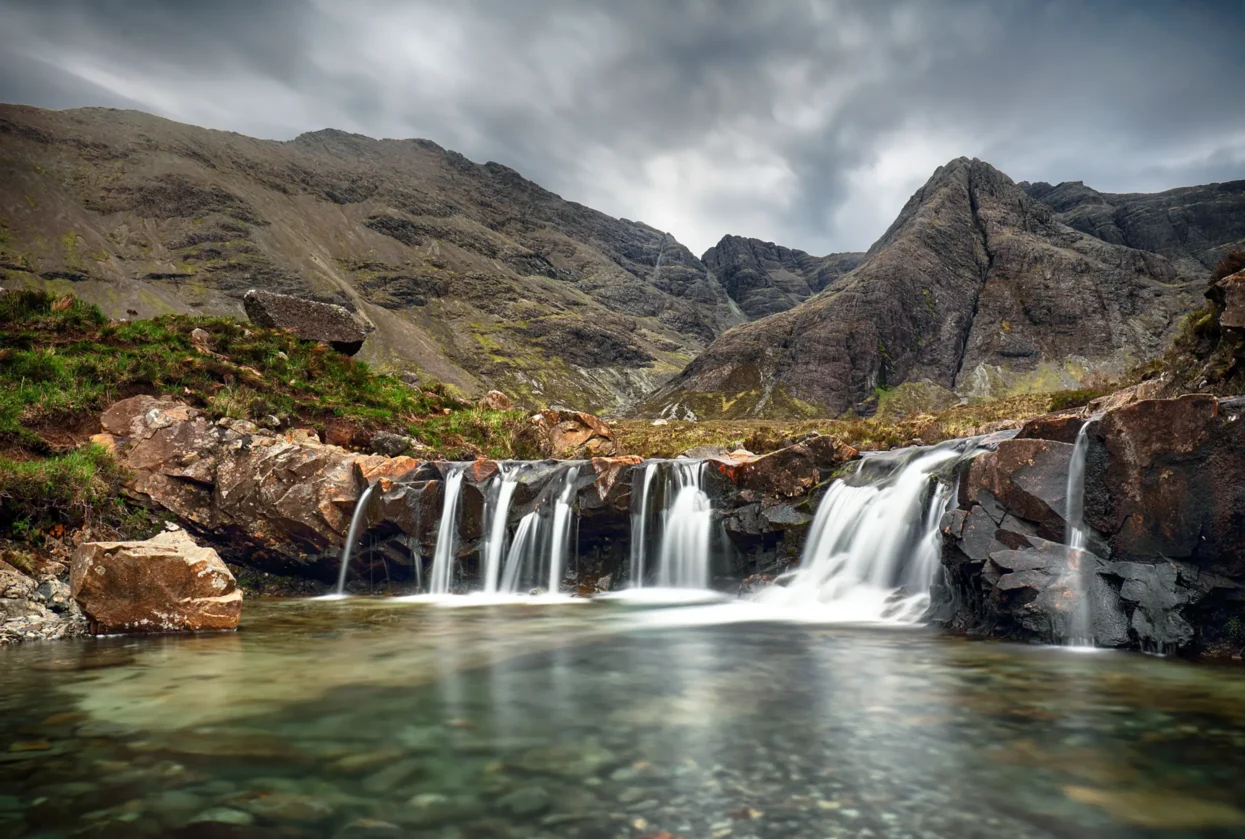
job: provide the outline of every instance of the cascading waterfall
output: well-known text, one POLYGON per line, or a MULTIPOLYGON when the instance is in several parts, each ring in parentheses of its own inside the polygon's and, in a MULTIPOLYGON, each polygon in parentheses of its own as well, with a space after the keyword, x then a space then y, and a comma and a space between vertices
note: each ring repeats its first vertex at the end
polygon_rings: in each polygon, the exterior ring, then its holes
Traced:
POLYGON ((634 473, 631 500, 630 582, 633 588, 643 588, 646 566, 645 559, 648 548, 648 523, 651 492, 658 469, 658 462, 649 460, 642 470, 638 470, 634 473))
POLYGON ((517 487, 520 467, 499 462, 499 472, 493 482, 496 486, 490 489, 488 502, 485 512, 486 529, 481 543, 481 562, 484 593, 493 594, 498 592, 506 549, 506 527, 512 499, 517 487))
POLYGON ((372 483, 361 493, 355 507, 347 532, 346 540, 341 555, 341 563, 335 596, 344 596, 349 562, 353 549, 358 539, 358 532, 366 510, 366 505, 376 485, 372 483))
POLYGON ((1071 558, 1066 583, 1074 598, 1065 643, 1070 646, 1095 646, 1090 610, 1089 576, 1092 572, 1093 556, 1087 550, 1087 533, 1084 523, 1084 505, 1085 471, 1089 442, 1088 431, 1098 417, 1094 416, 1087 420, 1079 430, 1069 464, 1065 516, 1066 525, 1065 546, 1076 553, 1071 558))
POLYGON ((435 594, 450 594, 452 585, 455 555, 458 547, 458 513, 465 468, 463 465, 449 465, 447 469, 444 490, 444 496, 433 562, 430 575, 430 593, 435 594))
POLYGON ((573 504, 576 480, 580 467, 576 463, 564 473, 563 485, 554 508, 549 554, 549 578, 547 591, 552 594, 557 594, 567 566, 567 560, 572 548, 572 519, 574 512, 573 504))
POLYGON ((941 564, 939 523, 949 504, 953 489, 933 476, 950 462, 971 455, 953 445, 865 456, 855 474, 832 484, 819 505, 798 570, 787 579, 787 585, 775 585, 758 596, 758 600, 779 606, 816 606, 820 616, 845 621, 885 621, 907 623, 918 621, 930 605, 930 588, 941 564))
POLYGON ((679 459, 664 464, 668 471, 665 492, 666 503, 658 556, 657 585, 661 587, 708 589, 710 580, 710 557, 713 511, 710 499, 703 489, 704 461, 679 459))
POLYGON ((542 498, 537 501, 536 508, 521 519, 511 542, 498 590, 502 593, 517 594, 541 588, 551 594, 557 594, 575 543, 575 492, 581 464, 571 463, 565 467, 556 485, 551 482, 542 498))

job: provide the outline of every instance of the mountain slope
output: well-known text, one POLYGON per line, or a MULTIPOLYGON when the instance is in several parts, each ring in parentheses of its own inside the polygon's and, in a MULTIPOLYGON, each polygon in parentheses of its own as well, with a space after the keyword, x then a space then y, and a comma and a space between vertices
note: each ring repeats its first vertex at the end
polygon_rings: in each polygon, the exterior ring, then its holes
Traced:
POLYGON ((822 290, 833 280, 855 268, 865 255, 860 253, 844 253, 818 257, 760 240, 728 235, 702 255, 702 260, 730 296, 749 318, 754 319, 790 309, 822 290))
POLYGON ((641 223, 611 217, 560 198, 497 163, 478 164, 424 140, 377 140, 328 129, 283 143, 183 125, 136 112, 97 109, 58 112, 0 105, 0 278, 5 286, 28 285, 74 292, 116 317, 177 312, 242 315, 241 297, 251 286, 342 303, 376 326, 361 357, 373 362, 416 368, 473 391, 492 385, 537 402, 568 402, 593 410, 617 409, 667 379, 724 329, 744 319, 703 263, 670 236, 641 223))
POLYGON ((1179 273, 1190 276, 1202 276, 1227 252, 1245 246, 1245 179, 1231 182, 1180 188, 1152 194, 1114 194, 1098 192, 1078 181, 1061 183, 1055 186, 1041 182, 1019 184, 1027 193, 1054 209, 1060 222, 1109 242, 1158 253, 1171 260, 1179 273))
POLYGON ((1052 208, 1031 198, 1005 175, 983 162, 961 158, 937 169, 855 270, 835 280, 821 293, 791 310, 729 330, 673 380, 644 401, 641 409, 670 416, 776 416, 870 410, 876 397, 901 383, 927 381, 941 388, 980 395, 1071 386, 1097 374, 1112 375, 1161 350, 1180 314, 1191 309, 1201 281, 1188 282, 1166 258, 1099 240, 1059 222, 1052 208))

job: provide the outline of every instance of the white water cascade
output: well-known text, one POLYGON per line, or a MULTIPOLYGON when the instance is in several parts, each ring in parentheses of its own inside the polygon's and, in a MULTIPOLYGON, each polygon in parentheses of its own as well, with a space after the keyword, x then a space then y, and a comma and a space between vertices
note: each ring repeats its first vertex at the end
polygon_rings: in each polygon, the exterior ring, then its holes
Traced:
POLYGON ((952 486, 935 478, 935 472, 951 462, 975 453, 950 446, 867 455, 853 476, 833 482, 819 505, 798 569, 781 585, 775 585, 757 596, 759 601, 785 607, 815 607, 818 617, 850 622, 885 621, 899 623, 917 623, 930 605, 930 589, 940 566, 940 521, 954 492, 952 486))
POLYGON ((348 529, 346 539, 341 556, 341 563, 337 585, 334 596, 341 597, 345 596, 345 587, 350 557, 358 537, 358 531, 365 513, 367 503, 376 485, 371 483, 361 494, 356 503, 348 529))
POLYGON ((713 509, 709 498, 703 489, 704 461, 679 459, 667 463, 666 499, 658 560, 656 582, 659 587, 708 589, 710 580, 710 561, 713 509))
POLYGON ((556 484, 552 482, 534 509, 520 520, 507 553, 498 591, 505 594, 516 594, 543 588, 548 594, 557 594, 574 550, 576 517, 575 502, 576 483, 582 466, 573 462, 565 468, 556 484))
POLYGON ((1089 578, 1094 556, 1087 551, 1087 533, 1084 523, 1085 470, 1089 444, 1088 429, 1097 420, 1096 416, 1086 421, 1079 430, 1069 465, 1067 486, 1065 519, 1066 523, 1065 546, 1077 552, 1071 562, 1065 582, 1073 594, 1072 612, 1070 616, 1066 646, 1091 647, 1095 645, 1090 611, 1089 578))
POLYGON ((648 549, 649 521, 651 493, 659 465, 657 461, 648 461, 642 470, 634 472, 631 500, 630 564, 629 575, 632 588, 643 588, 646 566, 646 556, 648 549))
POLYGON ((443 503, 433 562, 430 575, 430 592, 435 595, 450 594, 452 585, 455 556, 458 548, 458 512, 465 468, 463 465, 449 465, 445 479, 443 503))
POLYGON ((518 484, 520 467, 499 462, 499 474, 494 478, 495 488, 491 488, 484 518, 486 526, 481 545, 481 564, 484 593, 493 594, 498 592, 506 549, 506 527, 512 499, 518 484))

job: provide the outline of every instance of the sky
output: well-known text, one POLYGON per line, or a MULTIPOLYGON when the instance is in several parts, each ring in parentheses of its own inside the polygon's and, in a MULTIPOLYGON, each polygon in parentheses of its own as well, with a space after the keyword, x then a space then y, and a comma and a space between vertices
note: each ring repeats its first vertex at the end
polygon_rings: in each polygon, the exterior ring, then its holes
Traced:
POLYGON ((499 161, 565 198, 666 230, 699 254, 727 233, 755 237, 819 254, 868 248, 936 167, 961 155, 985 159, 1018 181, 1080 180, 1102 191, 1139 192, 1245 177, 1245 0, 613 0, 0 0, 0 100, 56 108, 103 106, 139 109, 184 122, 278 140, 328 126, 377 137, 429 139, 478 161, 499 161))

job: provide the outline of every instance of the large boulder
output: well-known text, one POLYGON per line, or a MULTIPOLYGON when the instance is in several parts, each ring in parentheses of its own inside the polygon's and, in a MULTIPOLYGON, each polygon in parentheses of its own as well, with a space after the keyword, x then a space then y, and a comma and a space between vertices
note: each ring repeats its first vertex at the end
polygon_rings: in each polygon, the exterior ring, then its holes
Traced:
POLYGON ((71 570, 72 595, 91 622, 92 630, 98 634, 236 629, 241 614, 242 596, 231 573, 214 550, 198 546, 183 530, 163 533, 147 541, 84 543, 75 554, 71 570))
POLYGON ((398 477, 414 471, 420 463, 410 458, 360 454, 320 443, 315 435, 298 429, 281 434, 260 429, 245 420, 212 421, 200 411, 171 400, 140 395, 114 404, 102 415, 103 441, 115 450, 119 464, 128 470, 127 490, 144 500, 171 512, 198 531, 212 534, 213 544, 253 566, 289 573, 300 565, 339 554, 356 503, 363 489, 381 477, 398 477))
POLYGON ((545 410, 531 416, 526 426, 520 433, 520 441, 535 449, 544 457, 562 459, 584 459, 600 457, 613 457, 621 454, 621 445, 617 436, 609 425, 597 417, 583 412, 562 410, 545 410))
POLYGON ((252 289, 244 297, 244 306, 248 317, 255 325, 266 328, 291 330, 301 339, 327 343, 342 354, 353 355, 360 350, 366 337, 365 328, 342 306, 306 300, 297 297, 252 289))
POLYGON ((1110 541, 1115 558, 1151 562, 1158 558, 1187 560, 1210 571, 1234 576, 1245 575, 1245 422, 1221 412, 1219 401, 1210 395, 1189 395, 1174 399, 1137 402, 1108 413, 1090 431, 1090 446, 1086 475, 1085 520, 1101 532, 1112 534, 1110 541))
POLYGON ((1225 328, 1238 329, 1245 329, 1245 271, 1241 271, 1223 278, 1215 284, 1216 295, 1221 299, 1224 308, 1220 316, 1220 325, 1225 328))
MULTIPOLYGON (((1022 438, 1000 444, 997 453, 977 457, 962 477, 959 505, 943 519, 943 562, 948 585, 935 593, 938 616, 952 625, 973 632, 1048 642, 1067 637, 1069 606, 1081 596, 1071 583, 1083 578, 1097 642, 1164 652, 1190 649, 1241 648, 1240 631, 1229 629, 1245 621, 1245 420, 1245 403, 1196 394, 1173 399, 1142 400, 1116 399, 1117 406, 1088 425, 1084 495, 1088 552, 1064 548, 1067 466, 1073 447, 1064 442, 1022 438)), ((1082 421, 1053 418, 1026 427, 1026 433, 1065 437, 1082 421)))
POLYGON ((1041 537, 1052 540, 1061 540, 1065 534, 1066 493, 1069 464, 1073 448, 1071 444, 1047 440, 1017 438, 1000 442, 994 452, 987 452, 972 461, 965 479, 960 484, 960 500, 964 508, 978 502, 999 522, 1005 511, 1038 524, 1041 537))

